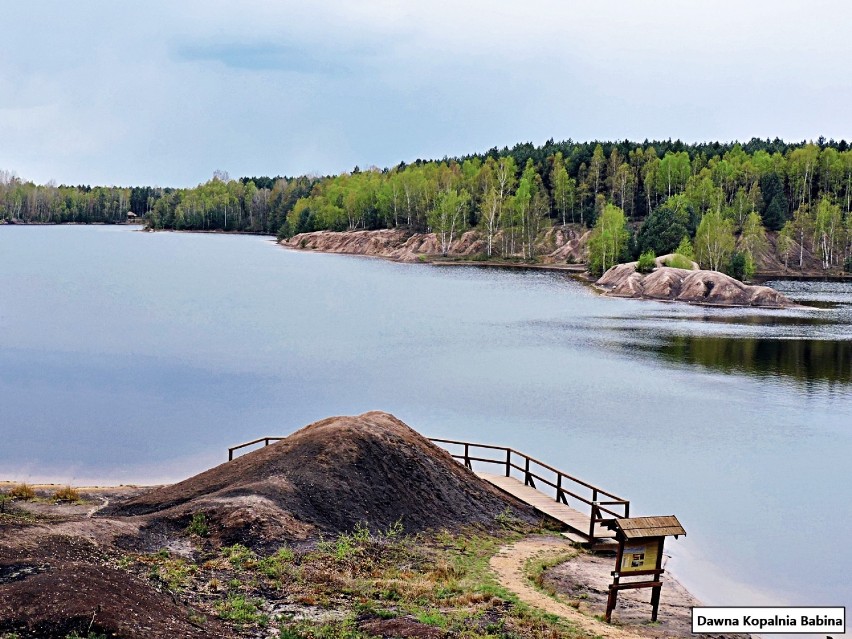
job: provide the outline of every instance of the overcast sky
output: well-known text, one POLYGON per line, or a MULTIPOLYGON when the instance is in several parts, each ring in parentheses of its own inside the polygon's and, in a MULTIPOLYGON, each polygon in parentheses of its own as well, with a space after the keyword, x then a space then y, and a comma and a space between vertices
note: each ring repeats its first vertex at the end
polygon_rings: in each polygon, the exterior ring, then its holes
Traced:
POLYGON ((679 138, 686 141, 748 139, 755 136, 797 140, 824 137, 852 139, 852 37, 848 36, 852 4, 844 2, 642 2, 496 1, 229 2, 203 1, 159 2, 48 2, 0 0, 0 167, 37 182, 189 186, 208 180, 216 168, 236 176, 341 172, 353 168, 462 154, 527 141, 679 138))

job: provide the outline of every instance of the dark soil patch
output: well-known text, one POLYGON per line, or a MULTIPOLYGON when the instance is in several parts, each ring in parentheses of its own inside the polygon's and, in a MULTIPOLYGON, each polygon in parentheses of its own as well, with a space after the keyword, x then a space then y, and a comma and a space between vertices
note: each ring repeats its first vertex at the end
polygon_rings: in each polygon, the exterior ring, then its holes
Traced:
POLYGON ((63 638, 75 632, 85 637, 89 632, 127 638, 152 638, 233 636, 217 619, 207 620, 197 610, 180 602, 172 595, 160 592, 147 583, 125 572, 106 565, 109 557, 88 541, 66 537, 44 536, 33 546, 16 548, 0 547, 0 632, 18 633, 22 637, 63 638))
POLYGON ((360 630, 370 635, 387 639, 403 638, 408 639, 442 639, 447 636, 447 632, 433 626, 427 625, 409 617, 399 617, 401 618, 385 619, 375 618, 362 621, 358 624, 360 630))

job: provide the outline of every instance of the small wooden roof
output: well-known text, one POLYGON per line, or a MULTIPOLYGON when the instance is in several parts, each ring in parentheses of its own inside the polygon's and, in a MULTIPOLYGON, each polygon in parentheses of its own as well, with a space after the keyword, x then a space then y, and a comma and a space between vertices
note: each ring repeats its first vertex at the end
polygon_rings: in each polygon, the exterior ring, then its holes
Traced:
POLYGON ((676 517, 673 515, 669 516, 643 517, 615 519, 613 523, 618 532, 622 533, 626 539, 646 538, 651 537, 686 535, 686 532, 676 517))

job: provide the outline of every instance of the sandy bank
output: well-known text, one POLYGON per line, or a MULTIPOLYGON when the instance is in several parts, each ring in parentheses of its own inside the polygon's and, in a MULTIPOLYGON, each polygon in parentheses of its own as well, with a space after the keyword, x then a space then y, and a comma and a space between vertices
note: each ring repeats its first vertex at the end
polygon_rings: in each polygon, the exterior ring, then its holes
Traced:
MULTIPOLYGON (((301 250, 380 257, 401 262, 430 261, 441 258, 469 258, 473 256, 485 256, 487 252, 487 241, 478 230, 469 230, 461 234, 450 243, 446 256, 442 255, 440 242, 435 233, 414 233, 405 229, 381 229, 338 232, 334 231, 319 231, 299 234, 281 242, 283 247, 301 250)), ((579 263, 583 261, 589 232, 575 227, 553 227, 542 234, 536 245, 542 264, 556 264, 579 263)), ((493 241, 493 255, 499 255, 503 237, 499 232, 493 241)))

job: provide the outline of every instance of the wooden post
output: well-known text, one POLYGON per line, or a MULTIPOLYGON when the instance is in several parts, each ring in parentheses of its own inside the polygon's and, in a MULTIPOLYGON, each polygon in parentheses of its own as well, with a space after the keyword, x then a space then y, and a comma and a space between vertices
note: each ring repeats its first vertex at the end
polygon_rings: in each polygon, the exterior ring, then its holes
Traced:
POLYGON ((613 582, 609 587, 609 592, 605 617, 607 623, 611 623, 611 616, 617 601, 617 590, 616 586, 619 584, 620 576, 620 570, 622 563, 625 543, 623 537, 619 542, 616 559, 616 570, 612 572, 613 578, 613 582))
POLYGON ((599 494, 597 488, 593 488, 592 497, 592 502, 590 517, 589 539, 590 543, 594 543, 595 536, 594 532, 595 522, 596 519, 601 517, 600 509, 597 505, 599 494))
POLYGON ((229 448, 228 451, 228 461, 232 461, 233 459, 233 454, 234 450, 233 448, 229 448))
POLYGON ((605 615, 605 619, 607 623, 611 623, 611 616, 614 609, 616 605, 617 595, 618 590, 611 585, 610 584, 607 601, 607 606, 605 615))
POLYGON ((510 477, 511 469, 511 449, 507 448, 506 451, 506 474, 505 472, 506 477, 510 477))
MULTIPOLYGON (((661 592, 661 586, 656 586, 652 588, 651 602, 652 607, 652 622, 657 621, 661 592)), ((662 565, 664 538, 661 537, 658 542, 657 559, 655 569, 657 571, 654 576, 656 580, 660 580, 662 565)))
POLYGON ((464 446, 464 455, 465 465, 468 469, 472 469, 471 460, 470 462, 469 453, 469 443, 465 443, 464 446))
POLYGON ((652 612, 651 621, 655 622, 657 621, 659 605, 660 601, 661 590, 661 586, 654 586, 652 589, 651 603, 652 607, 652 612))
POLYGON ((531 487, 535 488, 535 484, 530 473, 530 458, 527 456, 525 456, 525 485, 531 486, 531 487))

